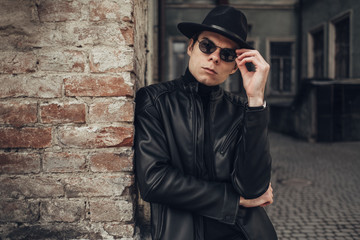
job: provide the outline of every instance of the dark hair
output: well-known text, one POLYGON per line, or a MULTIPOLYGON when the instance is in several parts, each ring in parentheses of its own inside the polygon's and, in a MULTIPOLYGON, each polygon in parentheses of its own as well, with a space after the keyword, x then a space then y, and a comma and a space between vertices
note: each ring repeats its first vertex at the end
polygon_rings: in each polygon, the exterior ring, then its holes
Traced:
POLYGON ((197 32, 199 33, 196 33, 190 38, 193 39, 192 46, 190 47, 194 47, 195 44, 198 39, 199 36, 201 32, 197 32))

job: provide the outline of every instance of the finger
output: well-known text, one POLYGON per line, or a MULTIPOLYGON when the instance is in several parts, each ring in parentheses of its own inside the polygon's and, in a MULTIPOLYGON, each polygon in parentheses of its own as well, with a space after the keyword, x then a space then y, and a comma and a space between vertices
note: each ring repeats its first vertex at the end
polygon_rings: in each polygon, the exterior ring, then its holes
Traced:
POLYGON ((249 56, 245 58, 243 58, 238 60, 238 63, 241 65, 245 64, 247 62, 253 62, 253 64, 256 59, 254 56, 249 56))
POLYGON ((241 54, 248 52, 257 52, 257 50, 247 49, 243 48, 241 49, 237 49, 235 50, 238 55, 241 54))
POLYGON ((242 54, 236 58, 236 63, 237 61, 238 66, 240 66, 240 64, 244 64, 247 62, 251 62, 258 68, 264 69, 265 70, 270 68, 269 64, 265 61, 261 55, 257 52, 258 53, 246 53, 242 54), (246 59, 251 59, 251 61, 248 60, 244 61, 246 59))
POLYGON ((238 55, 236 59, 239 61, 242 61, 243 59, 251 57, 256 58, 256 55, 253 53, 244 53, 240 55, 238 55))
MULTIPOLYGON (((254 64, 252 68, 248 68, 246 65, 247 62, 237 62, 237 65, 241 73, 246 73, 251 71, 252 69, 255 73, 256 69, 256 67, 254 64)), ((251 62, 250 60, 249 62, 251 62)))
POLYGON ((262 55, 257 51, 256 50, 252 51, 240 52, 236 52, 237 54, 237 58, 241 59, 247 57, 252 56, 263 60, 263 59, 262 55))
POLYGON ((239 62, 237 62, 237 64, 240 70, 253 71, 255 72, 259 65, 260 64, 259 61, 257 61, 255 57, 248 57, 243 59, 239 62), (252 63, 254 69, 248 69, 246 66, 247 63, 252 63))
POLYGON ((260 207, 265 207, 272 204, 272 202, 268 201, 270 202, 263 203, 265 204, 260 205, 260 207))

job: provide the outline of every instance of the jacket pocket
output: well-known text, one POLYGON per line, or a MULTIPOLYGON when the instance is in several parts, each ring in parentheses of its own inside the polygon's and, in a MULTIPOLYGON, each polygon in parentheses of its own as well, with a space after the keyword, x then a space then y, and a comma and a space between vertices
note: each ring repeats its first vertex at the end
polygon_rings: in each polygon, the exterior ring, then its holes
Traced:
MULTIPOLYGON (((223 143, 219 149, 220 153, 223 154, 224 154, 236 137, 239 131, 241 124, 242 121, 238 121, 237 123, 232 126, 226 135, 226 137, 223 143)), ((241 140, 242 136, 241 134, 239 141, 241 140)))

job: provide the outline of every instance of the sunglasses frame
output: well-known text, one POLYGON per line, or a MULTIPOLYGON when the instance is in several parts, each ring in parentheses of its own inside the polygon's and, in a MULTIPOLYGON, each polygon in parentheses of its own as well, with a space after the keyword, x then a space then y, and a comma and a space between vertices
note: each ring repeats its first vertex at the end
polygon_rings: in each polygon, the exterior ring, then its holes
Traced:
POLYGON ((236 60, 237 55, 235 51, 237 49, 229 48, 222 48, 218 46, 215 45, 212 41, 207 38, 203 38, 202 40, 197 40, 199 45, 199 48, 201 52, 207 54, 211 54, 216 51, 217 48, 221 49, 220 50, 220 59, 226 62, 232 62, 236 60), (232 57, 234 58, 230 60, 227 58, 232 57))

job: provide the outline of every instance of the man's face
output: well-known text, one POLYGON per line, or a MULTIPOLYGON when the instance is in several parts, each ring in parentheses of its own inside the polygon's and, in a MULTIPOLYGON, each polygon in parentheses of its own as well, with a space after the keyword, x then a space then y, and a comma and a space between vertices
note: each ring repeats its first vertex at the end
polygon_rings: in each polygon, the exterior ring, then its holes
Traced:
POLYGON ((233 74, 237 69, 235 61, 231 62, 226 62, 220 59, 220 48, 237 48, 237 44, 233 41, 219 34, 213 32, 205 31, 199 35, 197 42, 193 46, 193 39, 190 40, 187 52, 190 57, 189 64, 189 69, 192 74, 199 82, 208 86, 213 86, 218 85, 224 82, 230 74, 233 74), (214 53, 208 54, 203 53, 199 48, 199 42, 205 38, 213 42, 218 47, 214 53))

